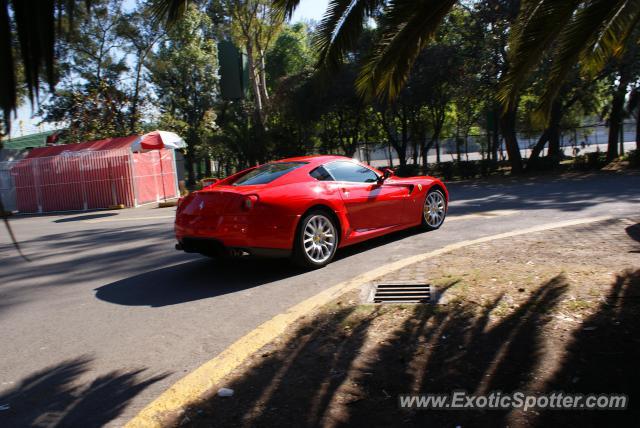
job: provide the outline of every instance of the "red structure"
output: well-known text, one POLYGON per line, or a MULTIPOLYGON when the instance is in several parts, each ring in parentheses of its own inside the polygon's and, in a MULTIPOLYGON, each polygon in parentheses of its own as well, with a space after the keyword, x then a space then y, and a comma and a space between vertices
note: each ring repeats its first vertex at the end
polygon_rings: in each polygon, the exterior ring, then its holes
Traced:
POLYGON ((144 137, 134 136, 115 138, 82 143, 44 147, 31 150, 27 157, 16 164, 11 171, 16 186, 17 211, 28 213, 41 212, 89 210, 108 207, 121 204, 127 207, 131 207, 178 196, 174 151, 165 149, 137 152, 131 151, 131 146, 142 139, 158 138, 151 133, 144 137))

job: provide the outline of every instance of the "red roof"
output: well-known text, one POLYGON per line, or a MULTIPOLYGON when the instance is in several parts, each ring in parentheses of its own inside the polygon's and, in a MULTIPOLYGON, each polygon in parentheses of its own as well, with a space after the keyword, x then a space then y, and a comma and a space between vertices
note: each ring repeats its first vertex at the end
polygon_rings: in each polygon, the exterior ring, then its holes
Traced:
POLYGON ((36 148, 32 149, 26 157, 28 158, 54 156, 67 151, 86 151, 115 150, 130 147, 132 143, 133 143, 141 137, 133 134, 132 136, 106 139, 80 143, 60 145, 36 148))

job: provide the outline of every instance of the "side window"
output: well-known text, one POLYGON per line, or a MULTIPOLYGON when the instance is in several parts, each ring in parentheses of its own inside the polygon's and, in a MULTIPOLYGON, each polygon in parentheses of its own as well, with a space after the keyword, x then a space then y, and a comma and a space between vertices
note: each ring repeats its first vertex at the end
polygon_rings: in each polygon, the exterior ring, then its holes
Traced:
POLYGON ((366 183, 372 183, 377 181, 378 177, 376 173, 365 167, 351 162, 343 161, 336 161, 338 162, 333 162, 325 166, 326 170, 338 181, 342 181, 366 183))
POLYGON ((311 176, 319 181, 333 181, 333 178, 329 173, 323 166, 319 166, 311 171, 310 174, 311 176))

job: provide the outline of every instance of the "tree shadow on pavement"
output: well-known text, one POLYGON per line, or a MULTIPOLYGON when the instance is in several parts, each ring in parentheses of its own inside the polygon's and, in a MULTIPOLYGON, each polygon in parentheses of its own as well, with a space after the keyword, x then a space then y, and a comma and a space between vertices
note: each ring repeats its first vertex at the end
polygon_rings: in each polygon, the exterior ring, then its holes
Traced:
POLYGON ((638 248, 634 250, 631 250, 631 252, 636 253, 640 253, 640 223, 639 223, 634 225, 626 227, 625 230, 627 234, 627 235, 638 243, 638 248))
MULTIPOLYGON (((613 314, 625 313, 625 305, 638 300, 618 298, 626 290, 640 287, 640 270, 619 278, 611 294, 595 317, 584 324, 589 327, 598 318, 600 334, 595 341, 592 333, 579 328, 570 346, 568 357, 555 363, 545 348, 546 328, 553 317, 553 312, 567 290, 566 279, 560 275, 543 284, 510 314, 496 321, 491 321, 490 314, 501 304, 502 296, 483 306, 466 301, 451 302, 445 307, 437 305, 419 305, 406 308, 409 314, 401 326, 390 334, 380 334, 375 327, 384 317, 386 307, 339 306, 306 323, 282 341, 263 349, 244 373, 222 385, 236 390, 233 398, 211 396, 178 421, 193 426, 417 426, 551 426, 536 420, 555 422, 556 415, 563 422, 579 426, 596 426, 593 412, 572 413, 560 411, 478 410, 400 410, 398 395, 409 393, 449 393, 460 390, 478 394, 500 391, 507 393, 516 391, 547 392, 558 390, 589 392, 621 392, 633 395, 631 402, 636 398, 638 348, 637 322, 619 328, 610 320, 613 314), (548 384, 540 383, 539 375, 554 375, 544 370, 559 365, 554 380, 548 384), (581 380, 576 384, 571 374, 577 372, 581 380), (603 383, 597 379, 607 378, 611 374, 612 378, 603 383)), ((618 422, 631 421, 629 412, 614 412, 618 422)), ((612 412, 602 410, 598 415, 600 422, 612 417, 612 412)))
POLYGON ((629 407, 625 410, 602 411, 598 410, 578 411, 546 411, 537 422, 541 426, 628 426, 637 425, 640 420, 640 372, 637 367, 640 359, 640 269, 617 276, 612 288, 600 306, 600 310, 583 322, 582 326, 574 335, 568 347, 564 363, 548 381, 545 390, 550 391, 563 391, 568 393, 625 394, 629 396, 629 407))
POLYGON ((8 406, 7 410, 0 412, 0 425, 7 427, 48 426, 67 427, 71 426, 96 427, 102 426, 119 416, 132 398, 150 385, 165 378, 169 374, 162 374, 154 376, 143 376, 144 369, 128 371, 114 371, 98 377, 88 384, 82 385, 79 380, 89 371, 92 359, 88 357, 79 357, 34 373, 21 381, 18 385, 0 395, 0 405, 8 406))
POLYGON ((620 176, 604 174, 557 178, 541 177, 528 178, 522 177, 517 181, 506 183, 476 182, 468 183, 447 183, 452 199, 450 214, 461 215, 487 211, 504 210, 554 209, 569 212, 581 211, 599 204, 614 203, 620 201, 640 203, 640 175, 626 175, 620 176))

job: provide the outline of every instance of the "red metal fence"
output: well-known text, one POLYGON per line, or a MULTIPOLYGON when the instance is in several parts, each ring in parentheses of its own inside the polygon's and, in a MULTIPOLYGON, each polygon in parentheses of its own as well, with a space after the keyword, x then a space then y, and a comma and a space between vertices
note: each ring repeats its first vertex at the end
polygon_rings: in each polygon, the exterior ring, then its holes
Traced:
POLYGON ((24 213, 98 209, 120 204, 129 207, 178 196, 174 157, 172 150, 157 150, 144 153, 133 153, 127 148, 113 150, 65 152, 55 156, 26 158, 16 162, 11 169, 11 174, 15 188, 17 210, 24 213))
POLYGON ((177 197, 176 188, 176 178, 174 154, 173 150, 154 150, 142 153, 134 153, 133 156, 134 183, 137 197, 137 203, 142 204, 157 201, 169 197, 177 197))

